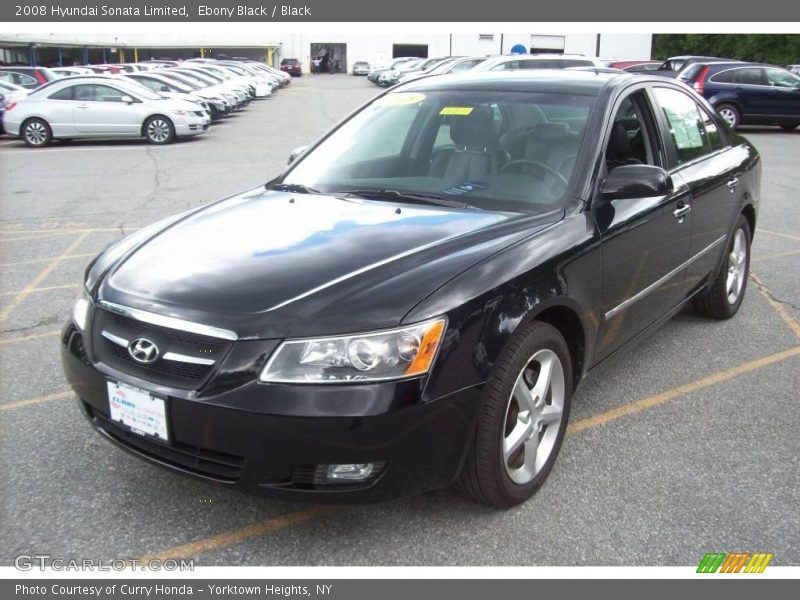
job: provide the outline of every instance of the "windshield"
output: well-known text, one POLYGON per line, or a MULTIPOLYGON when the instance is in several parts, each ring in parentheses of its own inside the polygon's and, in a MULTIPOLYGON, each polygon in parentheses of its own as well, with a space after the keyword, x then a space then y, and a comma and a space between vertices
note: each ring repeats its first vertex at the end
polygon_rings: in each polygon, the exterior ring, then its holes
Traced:
POLYGON ((455 201, 489 210, 552 210, 564 199, 573 177, 573 169, 594 97, 557 93, 439 90, 423 92, 394 92, 381 97, 351 118, 294 166, 281 182, 327 193, 352 193, 369 198, 369 191, 391 191, 455 201))

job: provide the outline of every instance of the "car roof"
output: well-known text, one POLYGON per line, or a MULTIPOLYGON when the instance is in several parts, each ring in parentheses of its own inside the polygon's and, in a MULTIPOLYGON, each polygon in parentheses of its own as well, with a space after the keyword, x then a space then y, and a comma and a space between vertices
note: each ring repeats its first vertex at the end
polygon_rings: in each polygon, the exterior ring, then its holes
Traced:
POLYGON ((476 72, 470 71, 458 74, 446 74, 423 77, 393 89, 399 91, 474 90, 520 91, 537 92, 564 93, 593 96, 598 94, 604 87, 634 80, 641 81, 643 76, 622 72, 607 73, 594 70, 581 71, 560 69, 543 69, 539 70, 489 71, 476 72))

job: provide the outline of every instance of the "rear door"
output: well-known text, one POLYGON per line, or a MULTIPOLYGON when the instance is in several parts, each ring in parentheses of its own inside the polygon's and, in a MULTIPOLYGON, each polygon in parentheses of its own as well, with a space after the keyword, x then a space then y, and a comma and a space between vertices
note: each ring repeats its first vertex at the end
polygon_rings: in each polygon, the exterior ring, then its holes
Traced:
POLYGON ((670 177, 681 179, 690 191, 689 205, 691 209, 691 238, 684 290, 688 295, 706 283, 719 264, 734 217, 741 198, 739 176, 743 173, 748 155, 747 147, 733 146, 729 144, 720 121, 692 96, 684 91, 665 87, 654 87, 653 92, 659 111, 659 115, 664 131, 670 177))
POLYGON ((69 86, 49 95, 45 101, 46 105, 44 112, 46 119, 50 126, 55 137, 66 137, 77 134, 74 121, 74 115, 78 103, 74 99, 75 86, 69 86))
POLYGON ((800 78, 780 69, 769 68, 764 71, 772 99, 772 104, 774 111, 771 115, 785 118, 797 118, 800 122, 800 78))

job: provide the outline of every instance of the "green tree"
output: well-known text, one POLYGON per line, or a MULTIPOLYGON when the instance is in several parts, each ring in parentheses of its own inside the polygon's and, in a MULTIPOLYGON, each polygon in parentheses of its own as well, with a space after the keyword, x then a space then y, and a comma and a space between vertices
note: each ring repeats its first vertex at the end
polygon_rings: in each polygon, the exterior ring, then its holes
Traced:
POLYGON ((796 34, 654 34, 653 39, 653 58, 663 59, 673 56, 685 54, 713 56, 717 57, 782 65, 789 64, 800 64, 800 35, 796 34))

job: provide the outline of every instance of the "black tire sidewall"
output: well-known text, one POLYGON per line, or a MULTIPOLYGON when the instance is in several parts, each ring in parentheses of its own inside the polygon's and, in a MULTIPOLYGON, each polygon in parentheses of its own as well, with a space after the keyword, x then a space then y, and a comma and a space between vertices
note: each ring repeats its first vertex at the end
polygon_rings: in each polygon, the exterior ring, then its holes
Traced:
POLYGON ((537 322, 526 333, 524 339, 515 352, 507 351, 501 360, 505 362, 505 374, 491 387, 486 401, 498 403, 499 408, 494 414, 499 416, 492 425, 491 434, 478 441, 485 449, 489 449, 494 454, 493 458, 496 483, 499 490, 510 506, 521 503, 528 499, 543 485, 554 465, 565 435, 570 410, 573 384, 571 358, 566 343, 556 328, 546 323, 537 322), (532 481, 523 485, 514 483, 506 472, 502 450, 502 442, 507 404, 513 387, 520 372, 536 352, 543 349, 548 349, 555 352, 562 364, 565 380, 565 392, 563 416, 556 441, 545 465, 532 481))

